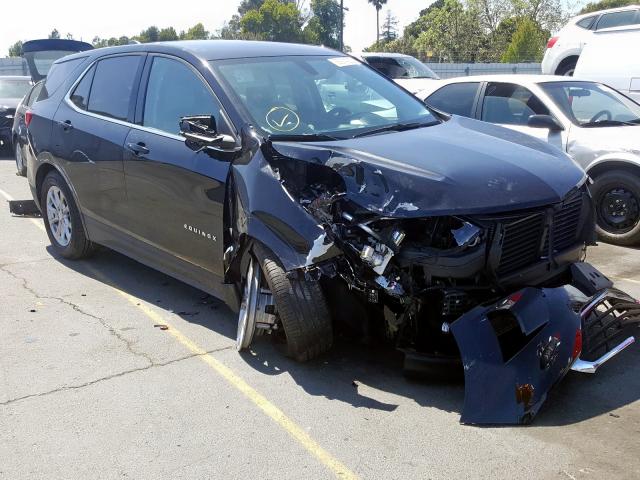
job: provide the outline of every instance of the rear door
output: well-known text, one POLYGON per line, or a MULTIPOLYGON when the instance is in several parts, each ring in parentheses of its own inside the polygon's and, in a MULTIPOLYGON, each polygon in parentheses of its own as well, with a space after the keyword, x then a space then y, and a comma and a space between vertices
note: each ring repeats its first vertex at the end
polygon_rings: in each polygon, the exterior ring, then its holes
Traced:
POLYGON ((481 120, 492 123, 536 137, 549 143, 564 151, 565 142, 563 132, 550 130, 545 128, 533 128, 528 126, 529 117, 536 114, 545 115, 551 115, 550 111, 542 101, 526 87, 512 83, 488 82, 481 98, 478 115, 481 120))
POLYGON ((150 55, 144 73, 137 106, 136 123, 127 136, 124 166, 128 199, 127 227, 135 237, 166 254, 169 269, 179 277, 192 277, 191 268, 209 278, 205 271, 223 276, 223 217, 226 182, 231 162, 235 155, 233 151, 206 150, 194 151, 185 144, 184 138, 179 135, 180 117, 196 115, 211 115, 215 118, 218 132, 236 136, 235 132, 223 111, 222 106, 205 80, 195 67, 179 58, 162 55, 150 55))
POLYGON ((105 231, 101 226, 107 225, 120 229, 120 219, 126 209, 123 161, 123 147, 133 121, 136 95, 144 59, 144 54, 126 54, 101 58, 90 66, 79 78, 60 105, 54 117, 54 137, 56 155, 61 161, 75 189, 92 238, 96 241, 108 243, 102 236, 105 231))

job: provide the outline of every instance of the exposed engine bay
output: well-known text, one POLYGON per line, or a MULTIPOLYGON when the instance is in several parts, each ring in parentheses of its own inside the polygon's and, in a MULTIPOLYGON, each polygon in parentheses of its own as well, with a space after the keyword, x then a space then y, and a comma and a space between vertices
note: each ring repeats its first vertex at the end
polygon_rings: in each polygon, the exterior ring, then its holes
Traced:
POLYGON ((579 362, 598 363, 594 352, 605 345, 605 355, 618 348, 611 357, 633 342, 633 335, 620 338, 640 322, 640 308, 635 300, 611 289, 613 283, 584 261, 587 246, 595 244, 593 205, 584 178, 553 201, 515 202, 517 185, 504 184, 504 178, 489 179, 483 196, 463 202, 464 190, 450 196, 443 189, 465 188, 450 184, 448 177, 407 163, 394 165, 388 158, 282 143, 265 143, 257 155, 264 200, 252 214, 261 219, 275 235, 271 248, 278 249, 278 240, 295 248, 280 255, 288 270, 323 285, 330 304, 334 304, 333 318, 365 337, 376 333, 405 354, 405 369, 410 371, 432 363, 457 362, 465 373, 466 393, 463 423, 527 423, 534 417, 551 387, 579 362), (585 311, 596 297, 614 321, 607 320, 587 336, 585 332, 585 311), (285 205, 299 209, 295 214, 282 214, 285 205), (484 393, 487 383, 495 385, 494 396, 484 393), (358 309, 343 307, 346 296, 358 309), (424 206, 439 204, 440 208, 432 212, 424 206), (267 200, 272 209, 281 217, 266 211, 267 200))

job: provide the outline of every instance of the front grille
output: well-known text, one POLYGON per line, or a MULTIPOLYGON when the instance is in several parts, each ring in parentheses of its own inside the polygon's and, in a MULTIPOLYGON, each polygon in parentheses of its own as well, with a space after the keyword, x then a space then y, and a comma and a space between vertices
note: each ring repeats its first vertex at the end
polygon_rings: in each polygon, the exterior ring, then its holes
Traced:
POLYGON ((502 226, 501 254, 497 270, 498 275, 503 275, 511 273, 528 266, 551 254, 562 251, 576 244, 579 239, 581 220, 585 198, 585 194, 581 191, 568 198, 561 204, 536 211, 502 218, 498 221, 502 226), (554 242, 551 250, 549 242, 554 242))

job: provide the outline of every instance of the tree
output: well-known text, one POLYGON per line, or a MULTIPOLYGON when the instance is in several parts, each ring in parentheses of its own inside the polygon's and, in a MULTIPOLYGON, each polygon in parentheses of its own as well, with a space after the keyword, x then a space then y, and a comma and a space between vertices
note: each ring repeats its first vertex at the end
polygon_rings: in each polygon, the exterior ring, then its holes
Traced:
POLYGON ((494 34, 503 20, 510 15, 513 9, 512 0, 469 0, 468 4, 470 9, 477 15, 480 24, 485 31, 490 34, 494 34))
POLYGON ((136 39, 137 40, 142 43, 158 42, 159 38, 159 28, 155 26, 151 26, 141 32, 136 39))
POLYGON ((382 8, 387 2, 387 0, 368 0, 368 3, 373 5, 376 10, 377 20, 376 38, 376 42, 380 42, 380 17, 379 13, 382 8))
POLYGON ((201 40, 210 38, 209 32, 207 31, 202 23, 198 23, 186 31, 188 32, 181 32, 180 39, 185 40, 201 40))
POLYGON ((265 0, 261 7, 257 10, 250 10, 240 19, 241 32, 245 35, 253 35, 262 40, 290 42, 299 42, 303 39, 302 28, 303 21, 300 11, 295 3, 283 2, 276 0, 265 0))
POLYGON ((23 55, 23 43, 22 41, 18 41, 13 44, 13 45, 9 47, 8 54, 9 57, 19 57, 23 55))
POLYGON ((60 34, 58 30, 57 29, 53 29, 51 33, 49 34, 48 38, 51 39, 60 39, 60 34))
POLYGON ((339 4, 334 0, 311 0, 311 10, 312 16, 304 30, 305 40, 310 43, 317 44, 321 44, 331 48, 340 49, 340 25, 342 18, 339 4))
POLYGON ((548 36, 548 31, 544 31, 541 27, 529 18, 524 18, 519 21, 518 26, 508 47, 501 60, 507 63, 515 63, 532 61, 537 62, 541 61, 544 51, 545 42, 548 36))
POLYGON ((173 27, 168 27, 160 30, 158 34, 158 40, 161 41, 174 41, 179 39, 178 35, 176 31, 173 27))
POLYGON ((579 13, 582 14, 594 12, 606 9, 622 7, 639 3, 637 0, 600 0, 600 1, 589 3, 585 6, 582 9, 579 13))
POLYGON ((563 10, 561 0, 512 0, 513 16, 520 18, 528 18, 536 24, 543 28, 551 31, 555 31, 565 24, 568 19, 569 15, 567 11, 563 10))
POLYGON ((389 42, 395 40, 398 36, 397 31, 397 27, 399 22, 397 18, 392 13, 390 10, 387 10, 385 18, 383 25, 383 42, 389 42))

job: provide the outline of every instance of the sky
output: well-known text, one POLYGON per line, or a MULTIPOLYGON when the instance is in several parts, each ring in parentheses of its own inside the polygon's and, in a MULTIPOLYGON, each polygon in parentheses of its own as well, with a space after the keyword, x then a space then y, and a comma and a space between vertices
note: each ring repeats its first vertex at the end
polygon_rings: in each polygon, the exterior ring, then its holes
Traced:
MULTIPOLYGON (((172 26, 178 31, 187 29, 200 21, 212 32, 219 29, 236 11, 240 0, 208 0, 179 2, 164 0, 108 0, 104 1, 80 0, 53 1, 49 0, 30 0, 26 3, 10 0, 3 0, 2 11, 3 22, 0 28, 0 57, 6 56, 10 46, 18 40, 45 38, 55 27, 63 38, 70 32, 74 38, 91 42, 95 35, 104 38, 135 35, 148 26, 155 25, 160 28, 172 26)), ((345 43, 358 52, 376 40, 375 9, 365 0, 344 0, 345 7, 350 9, 346 14, 345 43)), ((420 11, 428 6, 434 0, 388 0, 388 4, 381 12, 381 23, 387 8, 398 18, 400 30, 417 18, 420 11)))

